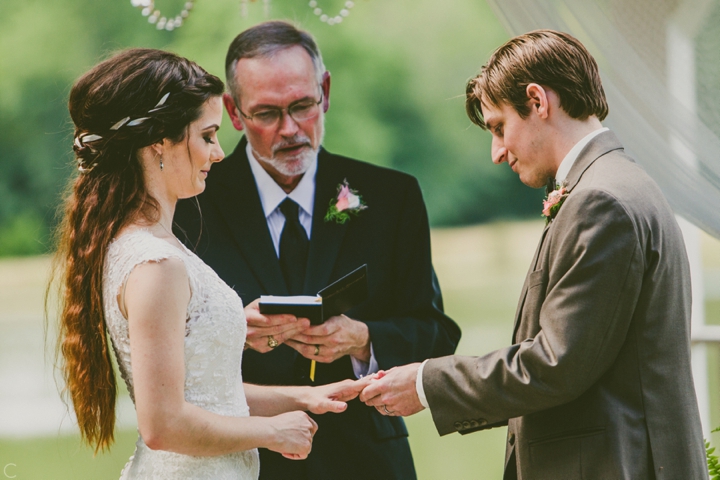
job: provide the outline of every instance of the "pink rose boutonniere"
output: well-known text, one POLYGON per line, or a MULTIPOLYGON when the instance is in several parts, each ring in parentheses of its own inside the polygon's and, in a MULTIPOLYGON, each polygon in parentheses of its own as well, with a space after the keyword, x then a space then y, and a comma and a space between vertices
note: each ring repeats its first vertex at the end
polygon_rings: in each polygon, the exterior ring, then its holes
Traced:
POLYGON ((546 219, 546 223, 549 223, 557 214, 560 208, 569 194, 565 186, 563 184, 548 194, 545 200, 543 200, 543 209, 542 214, 546 219))
POLYGON ((346 178, 342 184, 338 184, 338 192, 337 197, 331 199, 328 210, 324 218, 326 222, 331 221, 335 221, 336 223, 343 224, 350 219, 350 215, 358 215, 360 211, 368 208, 356 190, 350 188, 346 178))

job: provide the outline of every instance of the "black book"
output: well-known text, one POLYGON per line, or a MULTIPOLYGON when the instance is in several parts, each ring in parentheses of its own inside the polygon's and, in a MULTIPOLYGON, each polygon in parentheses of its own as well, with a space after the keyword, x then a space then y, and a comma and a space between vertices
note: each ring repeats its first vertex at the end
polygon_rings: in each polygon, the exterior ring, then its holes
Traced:
POLYGON ((342 314, 368 298, 367 272, 367 265, 365 264, 322 289, 316 296, 261 296, 259 306, 260 313, 267 314, 292 314, 298 317, 308 318, 313 326, 321 324, 330 317, 342 314))

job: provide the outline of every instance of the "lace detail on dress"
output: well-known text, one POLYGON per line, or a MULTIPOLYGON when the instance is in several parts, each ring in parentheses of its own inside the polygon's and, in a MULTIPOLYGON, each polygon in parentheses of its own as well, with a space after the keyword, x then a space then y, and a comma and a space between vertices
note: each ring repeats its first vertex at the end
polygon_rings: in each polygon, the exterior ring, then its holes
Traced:
MULTIPOLYGON (((216 414, 239 417, 249 415, 240 369, 247 328, 242 302, 238 295, 218 277, 216 273, 194 254, 185 248, 180 249, 144 230, 136 230, 116 238, 109 246, 103 275, 103 293, 105 317, 122 376, 134 403, 134 393, 127 321, 120 311, 116 297, 135 266, 149 262, 157 262, 173 257, 182 260, 187 270, 191 291, 191 298, 188 306, 185 334, 185 400, 216 414)), ((137 442, 135 454, 129 460, 122 473, 122 479, 256 479, 260 471, 257 449, 214 457, 197 457, 149 449, 140 437, 137 442)))

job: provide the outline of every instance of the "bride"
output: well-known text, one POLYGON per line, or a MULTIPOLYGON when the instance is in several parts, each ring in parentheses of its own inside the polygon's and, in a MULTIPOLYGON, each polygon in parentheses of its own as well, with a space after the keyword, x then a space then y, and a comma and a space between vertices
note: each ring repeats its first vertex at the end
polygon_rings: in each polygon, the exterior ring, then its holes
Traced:
POLYGON ((139 435, 134 456, 128 461, 121 478, 168 478, 257 479, 259 470, 257 448, 264 447, 293 459, 307 458, 317 425, 303 410, 319 413, 343 411, 362 388, 362 382, 347 381, 320 387, 264 387, 242 383, 240 368, 247 327, 239 296, 170 232, 176 201, 202 193, 212 164, 225 156, 216 138, 222 116, 223 82, 189 60, 160 50, 132 49, 118 54, 94 67, 77 81, 70 92, 69 110, 75 126, 74 147, 79 173, 66 200, 64 218, 57 232, 56 268, 60 269, 61 308, 58 345, 63 374, 83 440, 97 450, 109 448, 113 441, 117 388, 112 365, 108 335, 118 360, 119 369, 136 407, 139 435))

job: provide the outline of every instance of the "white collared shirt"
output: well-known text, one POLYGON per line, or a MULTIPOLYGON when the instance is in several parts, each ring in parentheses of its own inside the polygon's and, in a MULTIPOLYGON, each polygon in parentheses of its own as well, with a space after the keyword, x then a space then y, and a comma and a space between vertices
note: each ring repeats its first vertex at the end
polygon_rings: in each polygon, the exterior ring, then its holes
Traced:
POLYGON ((579 155, 591 140, 601 133, 609 130, 608 128, 604 127, 591 132, 574 145, 573 147, 566 155, 559 166, 555 178, 556 184, 562 184, 565 180, 571 168, 577 159, 579 155))
MULTIPOLYGON (((562 184, 565 180, 571 168, 582 151, 593 138, 609 129, 604 127, 591 132, 574 145, 572 149, 568 152, 562 161, 555 176, 556 184, 562 184)), ((422 379, 422 373, 427 360, 425 360, 418 369, 416 379, 416 391, 420 402, 425 408, 429 408, 429 404, 425 395, 422 379)))
MULTIPOLYGON (((263 210, 271 236, 277 257, 279 258, 279 247, 280 239, 285 223, 285 217, 279 207, 284 200, 289 197, 299 205, 299 221, 305 230, 310 241, 311 236, 315 190, 316 184, 317 161, 316 157, 295 188, 288 194, 277 184, 254 156, 249 141, 246 150, 251 170, 254 176, 263 210)), ((363 362, 350 355, 354 372, 357 378, 377 372, 379 367, 375 358, 372 343, 370 347, 371 357, 369 363, 363 362)))
POLYGON ((249 142, 246 148, 247 155, 252 172, 256 182, 261 203, 271 236, 277 257, 279 258, 279 244, 282 231, 285 224, 285 217, 280 210, 279 206, 288 196, 299 205, 299 221, 305 230, 308 238, 310 240, 312 225, 312 215, 314 203, 315 179, 317 168, 317 159, 316 157, 293 191, 288 194, 281 188, 261 165, 252 152, 249 142))

